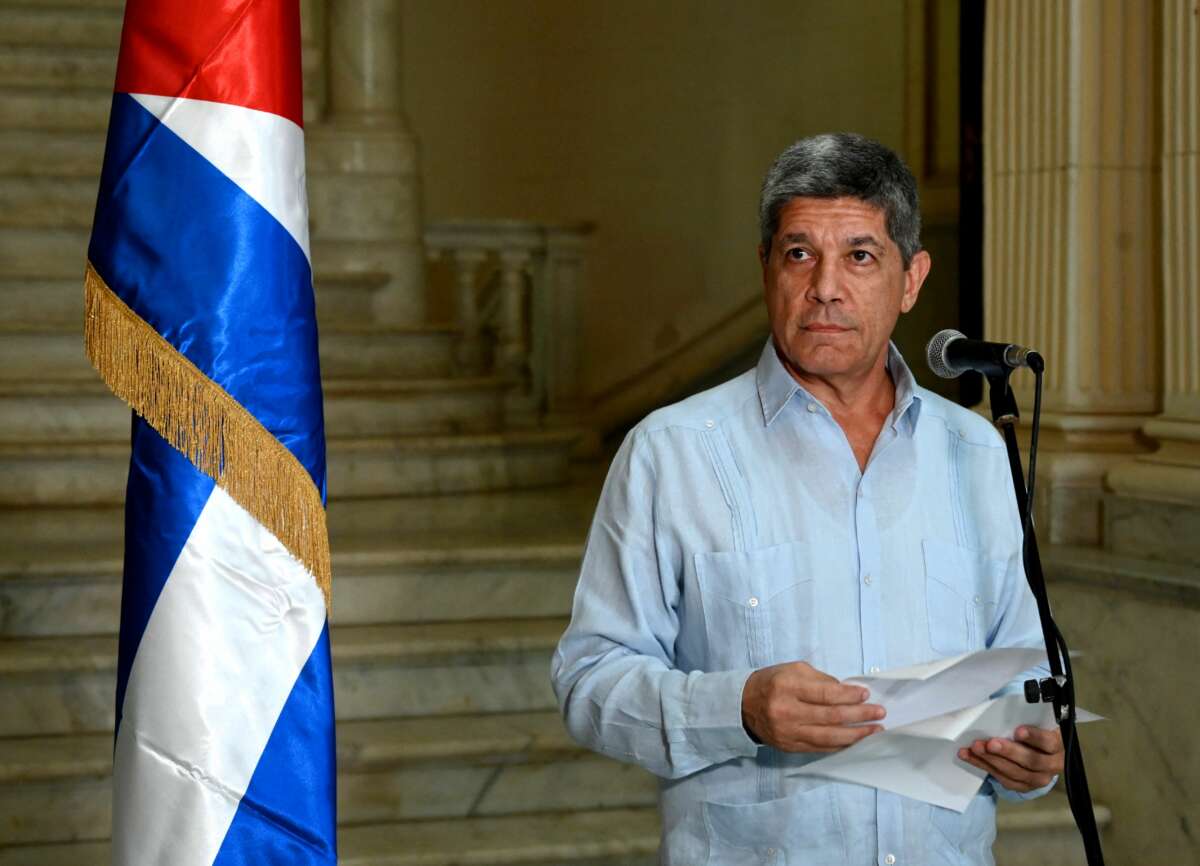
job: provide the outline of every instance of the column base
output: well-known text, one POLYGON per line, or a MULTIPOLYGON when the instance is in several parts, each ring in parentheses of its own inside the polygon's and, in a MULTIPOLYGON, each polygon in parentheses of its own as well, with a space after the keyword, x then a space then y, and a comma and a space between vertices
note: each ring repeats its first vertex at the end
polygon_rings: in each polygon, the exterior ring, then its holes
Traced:
MULTIPOLYGON (((1035 495, 1035 521, 1041 543, 1098 546, 1104 538, 1105 478, 1114 468, 1147 451, 1149 446, 1139 433, 1146 419, 1146 415, 1096 415, 1061 413, 1044 413, 1042 421, 1035 495)), ((1025 471, 1028 471, 1028 427, 1020 431, 1025 471)))
POLYGON ((1122 463, 1109 472, 1106 481, 1111 492, 1105 502, 1104 541, 1106 547, 1121 554, 1192 565, 1200 565, 1200 423, 1157 417, 1146 424, 1146 433, 1160 439, 1160 448, 1153 453, 1122 463))
POLYGON ((318 275, 377 274, 387 277, 371 301, 375 323, 399 326, 424 324, 427 316, 424 251, 421 234, 419 163, 417 140, 404 126, 378 127, 335 120, 312 129, 307 136, 308 187, 314 268, 318 275))

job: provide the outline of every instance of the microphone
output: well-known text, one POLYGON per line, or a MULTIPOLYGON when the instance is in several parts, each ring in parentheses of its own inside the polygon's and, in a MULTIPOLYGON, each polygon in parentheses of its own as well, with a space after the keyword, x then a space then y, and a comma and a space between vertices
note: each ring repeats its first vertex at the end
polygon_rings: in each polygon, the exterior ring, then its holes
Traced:
POLYGON ((1005 375, 1017 367, 1029 367, 1036 371, 1045 364, 1037 352, 1018 345, 968 339, 959 331, 952 329, 944 329, 933 336, 927 345, 927 362, 933 373, 942 378, 952 379, 969 370, 977 371, 987 376, 1005 375))

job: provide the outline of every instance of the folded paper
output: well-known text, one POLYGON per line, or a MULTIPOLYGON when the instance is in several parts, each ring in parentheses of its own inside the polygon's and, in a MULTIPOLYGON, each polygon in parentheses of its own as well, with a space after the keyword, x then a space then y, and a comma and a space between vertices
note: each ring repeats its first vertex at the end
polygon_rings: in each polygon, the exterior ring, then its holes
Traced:
MULTIPOLYGON (((960 812, 965 811, 988 774, 957 758, 957 749, 994 737, 1011 738, 1018 726, 1054 728, 1052 705, 1027 702, 1022 693, 989 698, 1023 672, 1045 661, 1044 650, 1005 648, 973 653, 864 677, 852 677, 845 682, 868 687, 871 702, 883 705, 888 714, 883 723, 885 730, 842 750, 788 772, 790 776, 813 775, 882 789, 960 812)), ((1077 722, 1097 721, 1098 716, 1079 709, 1077 722)))

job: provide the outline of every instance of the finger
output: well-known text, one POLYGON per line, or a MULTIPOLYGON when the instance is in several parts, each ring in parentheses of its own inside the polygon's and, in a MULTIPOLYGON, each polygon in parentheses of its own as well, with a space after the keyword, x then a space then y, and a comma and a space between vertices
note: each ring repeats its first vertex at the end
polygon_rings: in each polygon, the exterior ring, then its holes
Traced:
POLYGON ((1025 769, 1041 774, 1053 774, 1061 771, 1063 766, 1063 754, 1060 752, 1052 754, 1009 740, 1000 738, 994 738, 986 742, 985 750, 989 755, 1000 756, 1025 769))
POLYGON ((805 722, 814 724, 834 726, 879 721, 885 717, 886 711, 882 706, 874 704, 853 704, 832 706, 809 704, 803 705, 804 709, 801 714, 805 722))
POLYGON ((1061 733, 1058 729, 1045 729, 1022 726, 1015 731, 1014 739, 1038 751, 1052 755, 1064 751, 1061 733))
POLYGON ((797 728, 793 735, 793 740, 797 745, 799 751, 835 751, 854 744, 882 730, 879 726, 869 726, 853 727, 818 725, 808 725, 797 728))
POLYGON ((798 662, 796 665, 798 672, 802 674, 806 680, 815 680, 823 682, 839 682, 835 677, 813 666, 806 662, 798 662))
POLYGON ((1002 770, 993 766, 986 757, 981 757, 966 749, 959 749, 959 758, 965 762, 988 774, 1004 787, 1009 790, 1022 793, 1034 790, 1034 787, 1027 783, 1005 776, 1002 770))
POLYGON ((802 701, 813 704, 832 705, 838 705, 859 704, 865 702, 869 696, 869 691, 863 687, 841 683, 835 680, 829 681, 815 681, 811 680, 798 685, 797 696, 802 701))
POLYGON ((1049 784, 1052 779, 1053 773, 1046 773, 1023 766, 1004 756, 990 751, 982 753, 972 751, 973 755, 985 764, 992 774, 1017 783, 1028 786, 1030 790, 1049 784))

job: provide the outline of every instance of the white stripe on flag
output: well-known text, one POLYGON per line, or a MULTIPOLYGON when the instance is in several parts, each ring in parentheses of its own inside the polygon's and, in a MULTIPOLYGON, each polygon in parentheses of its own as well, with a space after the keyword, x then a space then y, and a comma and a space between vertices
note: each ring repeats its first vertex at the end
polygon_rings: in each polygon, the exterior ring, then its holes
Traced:
POLYGON ((178 97, 129 94, 139 103, 272 214, 294 238, 310 261, 303 129, 290 120, 271 113, 229 104, 178 97))
POLYGON ((129 678, 115 753, 113 862, 119 866, 147 865, 208 866, 213 862, 292 687, 321 634, 327 617, 323 597, 312 576, 260 525, 221 489, 215 487, 158 599, 140 643, 129 678))

